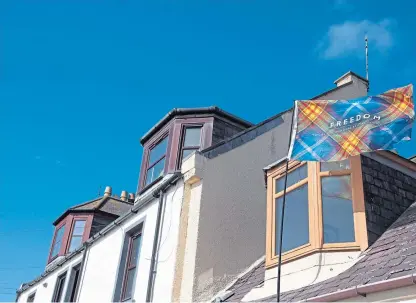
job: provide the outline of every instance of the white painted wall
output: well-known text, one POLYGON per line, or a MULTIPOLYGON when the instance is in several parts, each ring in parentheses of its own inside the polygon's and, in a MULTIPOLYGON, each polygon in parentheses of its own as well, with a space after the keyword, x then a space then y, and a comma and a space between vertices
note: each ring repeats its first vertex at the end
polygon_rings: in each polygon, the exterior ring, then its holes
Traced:
POLYGON ((34 292, 36 291, 35 300, 34 302, 51 302, 54 291, 56 281, 58 276, 67 271, 66 276, 66 280, 64 288, 64 294, 65 294, 69 279, 69 275, 72 268, 80 263, 82 258, 82 254, 79 254, 67 263, 63 267, 58 269, 47 277, 31 287, 19 296, 18 302, 26 302, 28 297, 34 292))
POLYGON ((203 182, 202 180, 192 184, 188 219, 187 236, 186 246, 184 259, 183 272, 183 276, 181 285, 180 302, 191 302, 192 300, 194 280, 195 265, 196 261, 195 258, 197 249, 198 229, 200 210, 201 195, 203 182))
MULTIPOLYGON (((288 263, 282 264, 281 292, 284 292, 320 282, 335 276, 348 269, 358 261, 361 252, 357 251, 353 252, 328 252, 316 253, 288 263)), ((276 289, 277 267, 274 267, 265 271, 265 281, 262 287, 252 289, 243 299, 243 301, 253 301, 268 297, 276 294, 276 289)))
MULTIPOLYGON (((84 270, 82 274, 79 292, 79 302, 112 302, 114 293, 125 233, 142 222, 144 222, 142 235, 142 239, 134 289, 133 299, 137 302, 145 302, 148 282, 151 258, 158 206, 158 199, 155 198, 144 208, 100 239, 92 244, 88 250, 84 270)), ((183 182, 180 180, 165 193, 165 206, 163 214, 162 229, 160 235, 159 252, 153 302, 170 301, 172 292, 173 279, 181 208, 183 195, 183 182)), ((19 298, 19 302, 26 302, 28 296, 36 289, 36 296, 35 301, 40 302, 51 301, 57 276, 62 272, 81 262, 82 253, 75 258, 65 264, 55 272, 23 292, 19 298), (41 285, 46 282, 49 284, 46 288, 41 285)), ((69 275, 66 282, 68 283, 69 275)))

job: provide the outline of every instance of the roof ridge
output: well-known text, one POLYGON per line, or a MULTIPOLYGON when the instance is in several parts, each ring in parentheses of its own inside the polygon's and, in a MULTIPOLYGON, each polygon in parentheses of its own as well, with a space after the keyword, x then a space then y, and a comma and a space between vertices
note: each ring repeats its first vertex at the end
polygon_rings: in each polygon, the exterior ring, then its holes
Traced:
POLYGON ((69 209, 73 209, 78 207, 83 206, 96 201, 103 198, 104 197, 98 197, 95 199, 93 199, 83 203, 79 204, 77 204, 69 208, 69 209))

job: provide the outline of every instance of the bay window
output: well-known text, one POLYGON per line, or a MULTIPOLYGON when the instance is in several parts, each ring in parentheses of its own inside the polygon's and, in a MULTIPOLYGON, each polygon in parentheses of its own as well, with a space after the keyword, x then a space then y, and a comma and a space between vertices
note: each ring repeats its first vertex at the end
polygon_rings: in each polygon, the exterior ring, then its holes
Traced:
MULTIPOLYGON (((323 163, 313 162, 290 162, 287 178, 287 186, 284 225, 282 247, 282 262, 289 261, 316 251, 335 250, 358 250, 366 248, 367 240, 362 230, 366 230, 365 225, 364 202, 362 186, 361 164, 359 156, 344 161, 323 163)), ((279 250, 280 228, 286 163, 267 171, 267 178, 268 189, 267 198, 267 232, 266 265, 273 266, 277 264, 277 255, 279 250)))

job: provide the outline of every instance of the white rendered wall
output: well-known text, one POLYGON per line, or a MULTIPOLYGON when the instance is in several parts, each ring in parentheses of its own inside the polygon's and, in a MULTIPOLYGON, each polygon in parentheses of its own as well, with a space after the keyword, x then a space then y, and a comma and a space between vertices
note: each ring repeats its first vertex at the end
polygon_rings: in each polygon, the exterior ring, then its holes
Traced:
MULTIPOLYGON (((281 292, 284 292, 320 282, 335 276, 346 270, 356 263, 359 259, 360 251, 354 252, 328 252, 316 253, 288 263, 282 264, 281 292)), ((265 281, 262 287, 252 289, 241 301, 252 301, 259 300, 276 294, 276 289, 277 267, 274 267, 265 271, 265 281)))
POLYGON ((35 298, 35 302, 51 302, 54 291, 56 281, 58 276, 67 271, 66 275, 66 279, 64 289, 64 294, 65 294, 67 286, 69 279, 69 274, 73 266, 75 266, 81 263, 82 253, 68 262, 61 268, 58 269, 44 279, 32 286, 21 294, 18 299, 18 302, 27 302, 27 298, 34 292, 36 292, 35 298))
MULTIPOLYGON (((134 302, 145 302, 150 268, 150 262, 152 251, 158 205, 158 199, 155 198, 144 208, 107 234, 102 238, 95 242, 88 248, 85 266, 81 278, 78 298, 80 302, 112 302, 115 289, 116 281, 121 255, 125 232, 143 222, 142 240, 133 294, 134 302)), ((183 184, 181 180, 173 186, 165 193, 165 206, 163 215, 162 228, 160 235, 159 258, 158 258, 153 301, 170 301, 172 290, 179 222, 183 192, 183 184)), ((66 263, 58 270, 25 291, 19 296, 19 302, 26 302, 28 296, 36 289, 35 302, 46 302, 51 301, 57 276, 64 271, 81 262, 82 254, 66 263), (41 285, 45 282, 49 284, 46 288, 41 285)), ((66 285, 70 277, 67 275, 66 285)), ((65 285, 64 295, 67 290, 65 285)))

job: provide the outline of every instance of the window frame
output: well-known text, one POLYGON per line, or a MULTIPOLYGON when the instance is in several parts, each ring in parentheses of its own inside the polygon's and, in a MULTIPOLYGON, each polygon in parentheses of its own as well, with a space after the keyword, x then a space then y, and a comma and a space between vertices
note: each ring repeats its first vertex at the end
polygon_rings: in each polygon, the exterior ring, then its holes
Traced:
MULTIPOLYGON (((138 238, 143 236, 142 235, 142 231, 140 229, 139 231, 134 233, 130 235, 129 236, 128 250, 127 255, 125 267, 123 275, 123 279, 121 287, 120 299, 121 303, 132 299, 133 295, 133 291, 131 292, 131 296, 129 297, 125 297, 126 293, 128 278, 128 274, 131 269, 134 269, 134 274, 133 279, 137 278, 136 277, 139 260, 139 258, 138 257, 134 266, 130 266, 131 259, 132 257, 133 245, 133 241, 138 238)), ((140 253, 141 239, 137 249, 137 252, 140 256, 140 253)), ((134 287, 134 284, 132 284, 132 287, 134 287)))
POLYGON ((66 271, 58 275, 54 288, 54 290, 51 302, 61 302, 63 298, 64 294, 65 286, 67 278, 67 271, 66 271), (59 289, 62 285, 62 289, 60 293, 59 294, 59 289), (58 297, 59 295, 59 299, 58 297))
MULTIPOLYGON (((287 193, 305 184, 308 184, 309 228, 309 243, 288 251, 282 254, 282 263, 288 262, 318 251, 355 250, 365 250, 368 245, 366 226, 363 184, 361 166, 361 156, 350 157, 350 169, 337 170, 320 172, 320 162, 309 162, 289 161, 289 173, 304 165, 307 165, 307 177, 287 188, 287 193), (323 233, 323 223, 321 181, 323 177, 338 176, 344 176, 350 174, 354 226, 355 242, 339 243, 328 243, 324 244, 323 233)), ((280 165, 271 169, 267 173, 267 207, 266 230, 266 267, 272 267, 277 265, 278 261, 277 251, 275 251, 276 231, 276 212, 275 199, 283 195, 283 190, 275 194, 275 186, 276 180, 285 176, 285 172, 286 162, 280 165)))
MULTIPOLYGON (((90 229, 89 227, 88 229, 89 217, 87 216, 73 216, 70 221, 70 229, 68 237, 66 243, 65 254, 70 252, 69 250, 72 239, 76 221, 84 221, 85 223, 83 233, 81 237, 81 247, 86 238, 86 231, 90 229)), ((74 251, 79 248, 78 246, 74 251)))
POLYGON ((147 188, 150 187, 159 180, 160 180, 161 177, 156 178, 152 180, 149 184, 146 184, 148 171, 164 159, 165 159, 165 161, 163 169, 163 175, 165 175, 168 161, 168 154, 169 156, 168 150, 170 146, 170 141, 169 143, 170 138, 169 131, 164 132, 164 133, 157 137, 157 139, 153 142, 146 148, 145 161, 143 181, 143 188, 147 188), (167 140, 166 147, 166 149, 163 156, 161 157, 156 161, 150 165, 149 160, 150 162, 150 155, 153 149, 165 139, 167 140))
POLYGON ((80 281, 82 273, 82 268, 81 263, 79 263, 75 265, 70 269, 69 281, 65 294, 65 302, 77 302, 78 293, 80 284, 80 281), (76 272, 78 272, 78 275, 77 280, 75 280, 76 272))
POLYGON ((186 150, 201 150, 203 143, 204 134, 203 133, 204 124, 202 123, 183 123, 181 126, 180 140, 179 147, 177 153, 177 169, 180 169, 182 164, 183 158, 183 151, 186 150), (194 128, 199 128, 200 130, 199 146, 184 146, 185 144, 185 139, 186 131, 187 129, 191 129, 194 128))
POLYGON ((62 247, 65 246, 64 239, 65 241, 66 226, 67 228, 66 222, 67 224, 66 219, 59 224, 55 227, 55 229, 53 237, 49 255, 48 262, 49 263, 51 262, 62 254, 62 247), (52 255, 54 248, 58 232, 62 227, 63 229, 63 234, 61 242, 61 245, 56 255, 52 255))

